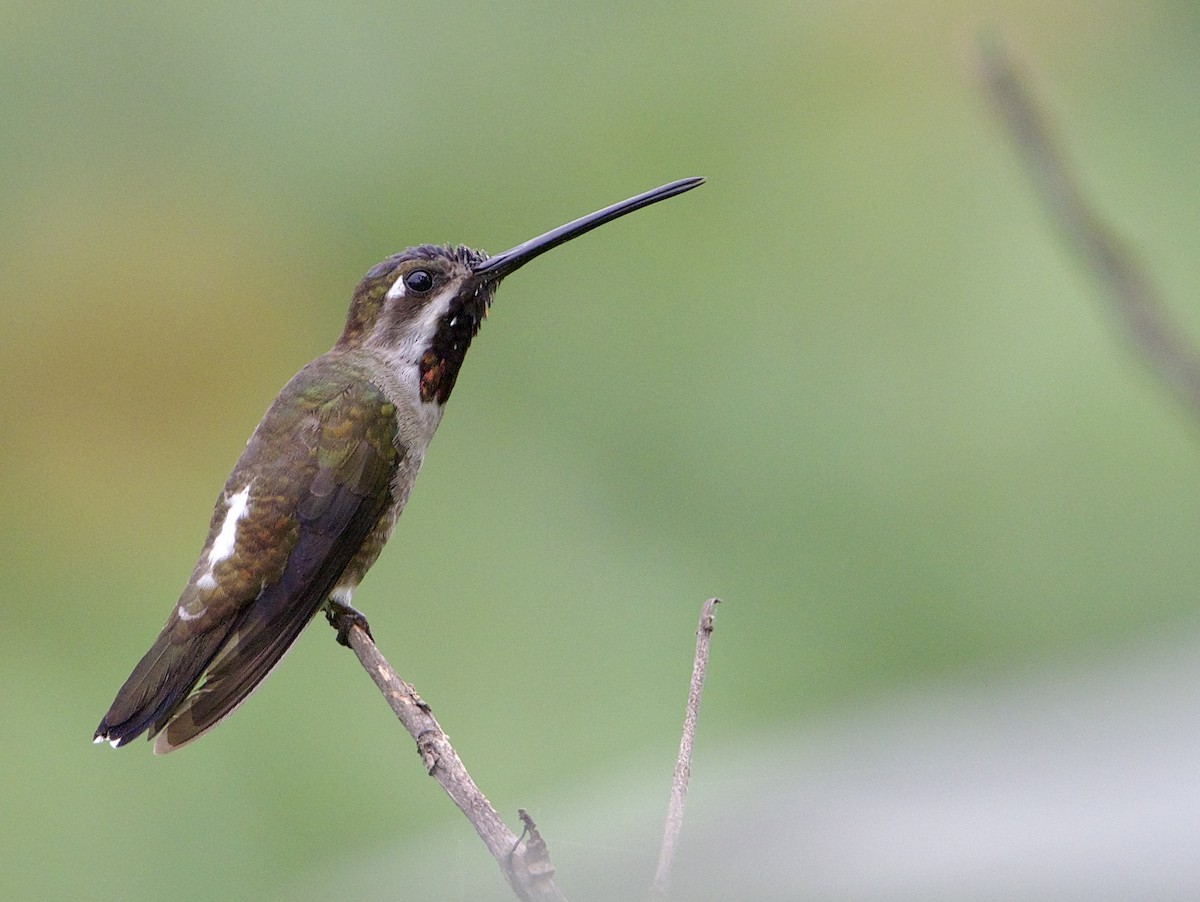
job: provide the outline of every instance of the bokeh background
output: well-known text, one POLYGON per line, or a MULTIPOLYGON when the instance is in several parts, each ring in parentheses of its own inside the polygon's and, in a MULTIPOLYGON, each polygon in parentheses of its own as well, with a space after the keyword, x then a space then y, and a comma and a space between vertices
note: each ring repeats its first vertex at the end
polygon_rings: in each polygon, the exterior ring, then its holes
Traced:
POLYGON ((1197 639, 1200 429, 1132 356, 1085 275, 1052 231, 975 79, 971 55, 980 27, 997 28, 1031 67, 1083 180, 1159 279, 1185 332, 1200 342, 1197 152, 1200 147, 1200 10, 1191 2, 912 2, 180 4, 5 3, 0 8, 0 546, 5 590, 0 605, 0 891, 6 899, 505 899, 507 891, 467 824, 440 793, 354 659, 316 624, 250 704, 200 744, 160 759, 142 742, 116 753, 89 743, 100 714, 160 626, 195 560, 218 489, 263 409, 293 372, 337 338, 353 284, 372 263, 411 243, 451 241, 498 251, 568 219, 673 178, 705 174, 708 185, 558 249, 506 282, 468 361, 398 532, 357 596, 385 653, 433 706, 475 777, 510 823, 527 806, 548 838, 564 891, 577 899, 639 896, 653 873, 701 601, 722 597, 677 881, 682 898, 1195 898, 1200 886, 1193 841, 1200 824, 1197 639))

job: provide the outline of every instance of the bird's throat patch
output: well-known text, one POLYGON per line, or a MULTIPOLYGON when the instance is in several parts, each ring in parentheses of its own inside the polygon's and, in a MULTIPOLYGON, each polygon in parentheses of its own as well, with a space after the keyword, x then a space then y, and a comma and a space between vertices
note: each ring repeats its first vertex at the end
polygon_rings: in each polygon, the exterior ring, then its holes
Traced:
MULTIPOLYGON (((419 390, 422 401, 443 404, 448 400, 473 337, 477 334, 482 316, 464 305, 457 305, 459 309, 449 312, 441 318, 429 347, 422 355, 419 362, 420 374, 419 390)), ((486 306, 482 306, 481 313, 486 316, 486 306)))
POLYGON ((438 356, 432 349, 424 353, 420 361, 420 381, 419 385, 420 397, 423 402, 436 401, 442 405, 448 399, 456 379, 458 369, 461 364, 461 359, 456 366, 451 367, 450 362, 438 356))

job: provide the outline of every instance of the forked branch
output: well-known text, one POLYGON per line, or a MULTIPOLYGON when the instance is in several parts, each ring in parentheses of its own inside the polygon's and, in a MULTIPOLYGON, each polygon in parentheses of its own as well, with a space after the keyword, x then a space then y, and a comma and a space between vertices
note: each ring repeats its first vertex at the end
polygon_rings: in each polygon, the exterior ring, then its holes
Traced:
MULTIPOLYGON (((414 740, 428 773, 435 778, 470 822, 501 869, 516 895, 523 900, 566 902, 554 882, 554 872, 545 843, 532 819, 523 808, 518 812, 524 826, 520 838, 512 833, 474 782, 430 710, 411 685, 402 680, 380 652, 369 634, 359 623, 344 619, 339 627, 339 639, 345 639, 383 695, 389 706, 414 740)), ((653 893, 664 899, 667 893, 688 786, 694 737, 708 660, 708 651, 718 599, 712 598, 703 604, 685 719, 653 893)), ((338 626, 337 617, 330 620, 338 626)))

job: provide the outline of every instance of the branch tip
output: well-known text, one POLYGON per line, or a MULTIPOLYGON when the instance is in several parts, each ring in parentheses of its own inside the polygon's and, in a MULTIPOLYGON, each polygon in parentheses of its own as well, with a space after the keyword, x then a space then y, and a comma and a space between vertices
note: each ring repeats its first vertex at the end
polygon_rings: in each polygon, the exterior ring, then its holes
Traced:
POLYGON ((668 893, 678 838, 681 828, 691 770, 691 762, 694 738, 708 662, 711 636, 715 626, 715 609, 720 600, 714 597, 709 599, 702 605, 697 632, 696 648, 682 736, 672 786, 660 855, 651 891, 654 898, 665 899, 668 893))

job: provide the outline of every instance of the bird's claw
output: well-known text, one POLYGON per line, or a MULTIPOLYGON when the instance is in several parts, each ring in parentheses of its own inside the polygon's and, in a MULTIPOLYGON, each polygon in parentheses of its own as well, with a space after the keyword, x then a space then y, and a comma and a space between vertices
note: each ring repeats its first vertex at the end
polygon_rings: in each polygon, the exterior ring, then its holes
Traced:
POLYGON ((367 620, 363 614, 349 605, 331 599, 326 605, 326 617, 330 625, 337 630, 337 641, 344 646, 350 647, 349 636, 350 629, 357 626, 373 641, 373 637, 367 620))

